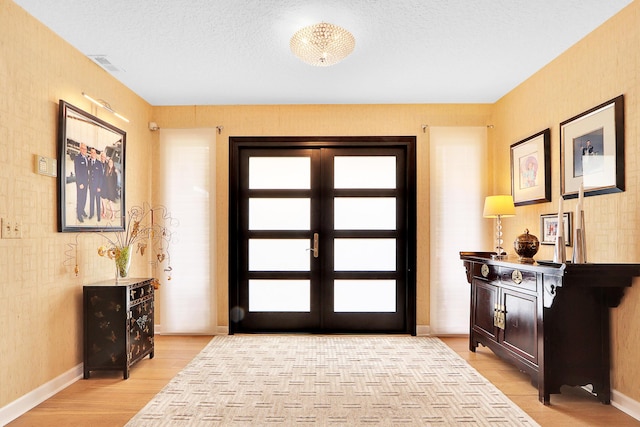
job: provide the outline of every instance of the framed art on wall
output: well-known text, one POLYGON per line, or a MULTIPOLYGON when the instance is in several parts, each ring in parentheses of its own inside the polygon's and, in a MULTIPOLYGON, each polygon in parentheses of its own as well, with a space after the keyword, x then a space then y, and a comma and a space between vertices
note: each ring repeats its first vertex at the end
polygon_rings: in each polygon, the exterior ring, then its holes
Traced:
MULTIPOLYGON (((540 216, 541 233, 540 244, 551 245, 555 244, 559 223, 557 214, 544 214, 540 216)), ((563 217, 564 227, 563 234, 566 246, 571 246, 572 242, 572 212, 564 212, 563 217)))
POLYGON ((120 231, 124 230, 125 194, 125 153, 126 133, 112 125, 60 99, 59 107, 58 158, 58 231, 67 232, 120 231))
POLYGON ((584 184, 584 195, 589 196, 624 191, 625 182, 624 171, 624 115, 623 94, 613 99, 560 123, 561 194, 564 199, 577 197, 580 184, 584 184))
POLYGON ((546 129, 537 134, 511 145, 510 155, 511 161, 511 179, 512 193, 515 206, 520 206, 551 201, 551 177, 550 154, 550 129, 546 129))

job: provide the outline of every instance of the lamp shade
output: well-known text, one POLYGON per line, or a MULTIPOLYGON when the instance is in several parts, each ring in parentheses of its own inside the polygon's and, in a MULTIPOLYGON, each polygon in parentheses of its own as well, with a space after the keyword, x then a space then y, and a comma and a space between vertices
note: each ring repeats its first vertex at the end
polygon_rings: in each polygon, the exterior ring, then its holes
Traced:
POLYGON ((495 195, 493 196, 486 196, 485 201, 483 215, 484 217, 489 218, 508 217, 515 216, 515 208, 513 198, 511 195, 495 195))

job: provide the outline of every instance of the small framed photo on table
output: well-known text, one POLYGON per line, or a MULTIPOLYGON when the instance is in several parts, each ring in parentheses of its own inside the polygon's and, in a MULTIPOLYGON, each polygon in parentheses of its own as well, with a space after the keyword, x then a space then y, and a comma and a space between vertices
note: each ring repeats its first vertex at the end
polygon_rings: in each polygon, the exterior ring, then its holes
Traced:
MULTIPOLYGON (((556 243, 556 237, 558 234, 559 223, 557 214, 544 214, 540 216, 541 230, 540 244, 553 245, 556 243)), ((563 214, 565 246, 571 246, 572 242, 571 230, 572 230, 572 212, 566 212, 563 214)))

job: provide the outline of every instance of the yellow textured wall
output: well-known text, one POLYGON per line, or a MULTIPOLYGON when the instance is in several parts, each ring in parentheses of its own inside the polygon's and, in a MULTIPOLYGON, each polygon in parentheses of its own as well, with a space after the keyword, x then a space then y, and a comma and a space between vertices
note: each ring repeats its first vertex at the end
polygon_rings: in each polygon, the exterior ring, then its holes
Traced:
MULTIPOLYGON (((640 143, 640 2, 636 1, 496 103, 493 118, 494 128, 490 134, 490 142, 496 159, 493 178, 495 192, 510 192, 510 171, 509 146, 546 128, 551 130, 552 202, 516 208, 516 217, 504 220, 505 241, 510 242, 527 227, 540 237, 539 215, 556 212, 560 193, 560 146, 559 123, 621 94, 625 96, 625 159, 626 191, 622 193, 585 197, 584 204, 589 262, 640 262, 640 246, 637 242, 640 223, 638 207, 640 143)), ((636 356, 640 350, 640 280, 636 279, 618 307, 611 311, 612 325, 612 388, 640 402, 640 365, 636 356)), ((542 246, 537 259, 549 259, 553 258, 553 246, 542 246)), ((574 211, 576 199, 564 201, 564 211, 574 211)), ((569 248, 567 256, 572 256, 569 248)))
POLYGON ((429 186, 438 184, 429 182, 428 132, 422 133, 422 124, 433 126, 483 126, 488 124, 491 106, 487 105, 302 105, 282 106, 257 106, 155 107, 154 119, 161 128, 213 127, 220 125, 225 127, 217 139, 216 190, 218 200, 216 216, 217 244, 217 276, 218 325, 228 325, 228 212, 229 136, 327 136, 408 135, 417 137, 417 232, 419 237, 417 244, 417 325, 429 325, 429 186))
MULTIPOLYGON (((57 123, 59 99, 63 99, 127 131, 127 203, 150 198, 150 170, 148 161, 151 145, 147 123, 152 108, 84 56, 52 33, 10 0, 0 0, 0 179, 0 218, 11 217, 23 222, 23 238, 18 240, 0 239, 0 408, 76 366, 82 362, 82 313, 81 300, 82 284, 113 277, 114 269, 112 263, 96 255, 96 249, 102 241, 98 236, 88 233, 57 233, 57 179, 33 173, 34 154, 57 158, 57 123), (128 125, 104 110, 99 111, 80 95, 82 91, 108 100, 113 107, 131 120, 128 125), (78 235, 80 275, 76 278, 72 265, 64 266, 66 245, 75 241, 78 235)), ((132 267, 132 275, 150 275, 148 263, 138 258, 132 267)))

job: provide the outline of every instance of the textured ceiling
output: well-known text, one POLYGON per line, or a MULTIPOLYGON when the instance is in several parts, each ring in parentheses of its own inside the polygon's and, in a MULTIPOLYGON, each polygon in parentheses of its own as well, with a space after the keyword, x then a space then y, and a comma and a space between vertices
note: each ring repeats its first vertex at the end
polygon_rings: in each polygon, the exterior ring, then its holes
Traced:
POLYGON ((316 104, 423 103, 493 103, 624 7, 633 0, 245 0, 13 0, 84 54, 104 56, 117 70, 112 75, 152 105, 316 104), (333 67, 312 67, 298 60, 289 50, 289 38, 301 27, 323 21, 339 25, 354 33, 357 45, 352 55, 333 67))

